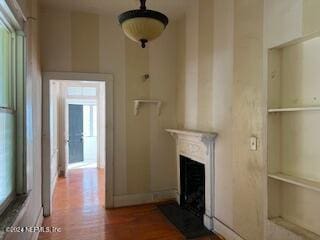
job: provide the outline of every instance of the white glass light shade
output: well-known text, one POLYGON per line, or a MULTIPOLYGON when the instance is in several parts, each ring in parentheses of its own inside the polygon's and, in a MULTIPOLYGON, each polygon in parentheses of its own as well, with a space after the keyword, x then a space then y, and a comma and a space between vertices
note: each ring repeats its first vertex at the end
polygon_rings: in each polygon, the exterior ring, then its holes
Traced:
POLYGON ((141 4, 140 9, 132 10, 123 13, 119 15, 118 19, 121 26, 126 36, 132 40, 137 42, 141 42, 142 49, 146 47, 146 43, 160 36, 165 29, 168 24, 169 20, 167 16, 159 12, 151 10, 147 10, 145 4, 146 0, 140 0, 141 4))
POLYGON ((127 20, 122 23, 122 28, 124 32, 127 37, 134 41, 139 42, 143 39, 144 40, 150 41, 155 39, 160 36, 165 29, 165 25, 160 21, 156 19, 150 18, 136 17, 138 18, 132 18, 127 20))

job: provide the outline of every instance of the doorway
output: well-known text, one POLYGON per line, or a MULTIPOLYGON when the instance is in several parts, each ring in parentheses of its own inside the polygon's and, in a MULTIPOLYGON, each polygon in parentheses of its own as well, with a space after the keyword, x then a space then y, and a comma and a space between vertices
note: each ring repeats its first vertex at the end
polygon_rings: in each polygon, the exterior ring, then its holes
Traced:
POLYGON ((52 199, 58 176, 68 178, 69 175, 74 176, 70 171, 92 168, 98 169, 97 174, 101 177, 101 169, 105 170, 105 174, 104 189, 104 206, 108 208, 113 208, 113 86, 112 75, 106 74, 61 73, 44 73, 43 96, 43 161, 43 199, 44 215, 49 216, 52 211, 52 199))
MULTIPOLYGON (((77 101, 69 102, 66 106, 66 111, 69 111, 66 115, 66 121, 69 121, 66 124, 68 127, 66 135, 68 136, 67 140, 68 144, 68 159, 67 161, 68 169, 87 168, 104 168, 104 164, 101 164, 101 161, 103 161, 105 153, 101 152, 105 150, 100 142, 101 141, 105 142, 104 136, 98 137, 103 133, 98 134, 98 115, 105 110, 103 109, 98 109, 97 101, 87 102, 79 100, 77 101)), ((100 123, 104 124, 103 122, 100 123)))

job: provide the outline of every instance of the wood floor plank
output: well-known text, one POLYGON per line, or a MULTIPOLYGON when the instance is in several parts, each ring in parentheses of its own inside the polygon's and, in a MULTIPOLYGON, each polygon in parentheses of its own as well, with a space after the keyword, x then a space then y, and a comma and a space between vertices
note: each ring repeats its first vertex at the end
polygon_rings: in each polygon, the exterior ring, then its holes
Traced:
MULTIPOLYGON (((136 240, 180 240, 185 239, 183 235, 162 215, 155 204, 149 204, 145 205, 107 210, 104 207, 104 170, 93 169, 82 169, 70 170, 67 178, 59 178, 56 187, 53 198, 53 214, 44 220, 43 226, 50 226, 62 228, 62 233, 41 233, 38 240, 136 240)), ((198 240, 219 240, 215 236, 209 236, 198 240)))

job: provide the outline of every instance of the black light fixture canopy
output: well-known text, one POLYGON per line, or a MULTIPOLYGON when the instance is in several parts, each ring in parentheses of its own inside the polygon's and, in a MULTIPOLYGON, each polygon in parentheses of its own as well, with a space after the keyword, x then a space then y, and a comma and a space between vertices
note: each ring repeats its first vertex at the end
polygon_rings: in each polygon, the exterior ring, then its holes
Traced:
POLYGON ((126 36, 135 41, 141 43, 142 48, 146 48, 146 43, 160 36, 168 24, 169 20, 167 16, 159 12, 147 9, 146 6, 146 0, 140 0, 141 5, 139 9, 127 11, 119 15, 118 19, 121 26, 126 36))

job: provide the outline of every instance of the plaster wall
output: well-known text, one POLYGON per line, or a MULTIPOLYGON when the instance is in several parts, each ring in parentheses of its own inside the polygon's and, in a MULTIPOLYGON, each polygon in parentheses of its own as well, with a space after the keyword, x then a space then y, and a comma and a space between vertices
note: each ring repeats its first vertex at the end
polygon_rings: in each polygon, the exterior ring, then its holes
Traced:
POLYGON ((168 133, 164 130, 172 127, 176 127, 177 123, 177 98, 176 94, 177 84, 177 34, 176 22, 170 28, 166 29, 167 33, 162 36, 153 43, 149 50, 149 70, 151 78, 149 95, 154 99, 158 99, 163 100, 163 107, 159 117, 154 106, 150 109, 150 139, 150 153, 151 159, 150 163, 151 175, 150 187, 152 191, 162 191, 171 190, 176 188, 176 162, 171 158, 175 156, 176 150, 172 137, 168 138, 168 133))
POLYGON ((234 233, 229 235, 249 240, 268 239, 300 239, 267 221, 266 204, 266 128, 268 49, 314 32, 318 31, 318 0, 258 0, 236 1, 232 0, 196 1, 188 0, 186 15, 170 26, 163 36, 156 41, 147 49, 143 50, 133 43, 125 39, 111 16, 98 16, 90 14, 63 12, 57 12, 51 9, 44 9, 40 17, 43 21, 41 26, 42 66, 45 71, 89 71, 112 72, 115 76, 115 100, 116 110, 115 158, 116 194, 121 195, 168 189, 175 186, 174 171, 168 171, 174 164, 174 142, 170 147, 170 137, 162 133, 162 128, 167 126, 174 127, 178 119, 178 127, 218 132, 216 151, 216 171, 215 216, 227 230, 234 233), (133 99, 146 97, 166 99, 163 115, 157 117, 151 105, 143 107, 138 117, 133 116, 133 99), (74 43, 81 33, 76 25, 86 21, 96 23, 98 17, 99 29, 94 31, 89 39, 81 43, 74 43), (95 44, 99 45, 98 57, 94 46, 90 58, 100 58, 84 65, 89 53, 74 58, 72 50, 88 42, 87 47, 95 44), (249 150, 249 139, 252 135, 258 138, 258 151, 253 152, 249 150), (151 76, 150 82, 142 82, 140 76, 148 71, 151 76), (172 155, 172 161, 162 161, 170 158, 161 156, 163 149, 167 150, 168 157, 172 155), (177 119, 171 114, 177 110, 177 119), (171 91, 176 88, 177 96, 171 91), (177 103, 177 109, 173 107, 177 103))
POLYGON ((303 35, 308 35, 314 33, 319 32, 320 28, 320 23, 319 25, 320 17, 319 12, 320 6, 320 2, 316 0, 303 0, 303 7, 302 14, 303 18, 301 22, 302 22, 303 30, 303 35))
MULTIPOLYGON (((227 1, 218 0, 214 1, 188 1, 190 5, 185 16, 185 24, 181 23, 180 27, 189 26, 185 30, 185 52, 179 54, 181 64, 185 61, 185 80, 179 80, 178 97, 186 100, 178 102, 178 108, 184 109, 184 120, 181 125, 186 128, 208 131, 214 131, 219 133, 216 144, 215 217, 221 222, 245 239, 263 239, 263 174, 264 167, 261 147, 255 152, 249 151, 249 137, 254 134, 261 142, 262 134, 262 51, 263 1, 227 1), (190 78, 190 67, 196 74, 190 78), (190 95, 194 98, 191 105, 190 95), (196 21, 195 26, 189 24, 196 21)), ((179 76, 183 79, 183 73, 179 76)))
POLYGON ((184 17, 178 22, 179 34, 184 36, 178 38, 178 108, 178 119, 179 127, 219 132, 216 145, 216 171, 215 216, 219 223, 218 231, 223 232, 231 238, 235 236, 254 240, 268 238, 288 234, 287 232, 273 229, 266 219, 267 187, 266 161, 267 95, 268 49, 296 39, 318 31, 318 10, 319 1, 305 0, 269 0, 229 1, 217 0, 213 1, 188 1, 188 8, 184 17), (252 135, 258 138, 258 151, 250 151, 249 140, 252 135))
POLYGON ((175 170, 171 167, 175 165, 175 154, 174 147, 168 143, 174 141, 164 132, 164 128, 176 126, 176 96, 177 55, 175 49, 177 36, 175 20, 171 21, 168 27, 162 36, 150 44, 146 49, 142 49, 138 44, 126 39, 116 21, 116 16, 100 15, 89 13, 56 10, 49 8, 42 8, 40 16, 42 67, 42 71, 66 71, 112 73, 114 77, 114 102, 115 108, 114 151, 115 196, 130 196, 134 194, 143 194, 167 190, 176 188, 175 170), (161 115, 157 116, 155 106, 143 105, 138 116, 134 116, 133 105, 133 99, 150 99, 160 99, 164 103, 161 115), (150 80, 143 81, 143 74, 150 74, 150 80))

